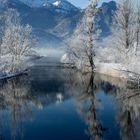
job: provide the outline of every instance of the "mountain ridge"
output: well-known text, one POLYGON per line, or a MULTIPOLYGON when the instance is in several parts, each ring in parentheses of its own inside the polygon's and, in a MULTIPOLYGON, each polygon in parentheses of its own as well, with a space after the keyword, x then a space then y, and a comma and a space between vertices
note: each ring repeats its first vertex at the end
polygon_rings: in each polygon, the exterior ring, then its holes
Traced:
MULTIPOLYGON (((20 13, 21 17, 22 24, 28 24, 32 26, 33 28, 33 32, 39 39, 39 43, 44 45, 48 47, 49 46, 57 47, 56 46, 57 43, 57 46, 61 46, 63 41, 64 40, 72 35, 74 31, 82 17, 85 11, 78 8, 75 10, 75 6, 71 6, 73 7, 70 11, 64 13, 64 11, 62 12, 60 7, 58 8, 59 7, 53 5, 37 7, 32 7, 27 4, 24 3, 23 0, 9 0, 8 3, 8 8, 13 8, 17 10, 20 13)), ((102 12, 98 15, 97 19, 97 23, 98 27, 102 30, 102 36, 104 36, 109 35, 110 31, 110 27, 112 23, 112 18, 113 14, 116 9, 116 2, 112 1, 111 2, 102 4, 102 12)), ((56 1, 51 0, 52 2, 56 1)), ((66 2, 66 0, 62 1, 66 2)), ((67 7, 64 8, 67 9, 67 7)), ((43 1, 45 0, 40 0, 43 1)))

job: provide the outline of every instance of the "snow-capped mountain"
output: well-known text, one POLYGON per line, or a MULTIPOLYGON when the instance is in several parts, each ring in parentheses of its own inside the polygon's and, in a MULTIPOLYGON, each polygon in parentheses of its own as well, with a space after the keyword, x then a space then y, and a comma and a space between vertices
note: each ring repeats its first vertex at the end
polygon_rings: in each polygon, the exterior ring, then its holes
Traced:
MULTIPOLYGON (((16 9, 20 14, 21 18, 22 24, 28 24, 32 26, 33 27, 33 31, 37 36, 42 44, 46 44, 46 46, 49 46, 53 44, 59 46, 61 46, 61 42, 68 37, 73 33, 83 15, 84 11, 76 7, 70 3, 66 0, 38 0, 8 0, 8 7, 16 9)), ((116 9, 116 3, 112 1, 112 2, 107 3, 103 3, 102 7, 102 12, 98 15, 97 19, 97 23, 98 27, 102 30, 102 35, 105 36, 109 34, 112 21, 112 16, 114 12, 116 9)))
MULTIPOLYGON (((40 42, 44 44, 45 41, 46 46, 49 46, 53 44, 57 44, 61 43, 63 39, 70 35, 74 30, 81 16, 81 9, 79 9, 74 6, 70 3, 65 0, 62 1, 65 1, 61 3, 56 1, 51 0, 49 3, 45 4, 41 1, 43 5, 40 5, 40 7, 31 7, 33 6, 29 5, 29 1, 31 4, 31 0, 9 0, 8 3, 8 7, 16 9, 20 14, 22 24, 28 24, 32 26, 35 34, 39 39, 40 42), (28 2, 28 4, 26 3, 24 2, 28 2), (60 8, 63 7, 65 8, 60 8)), ((33 4, 37 4, 39 1, 35 3, 33 4)), ((57 45, 60 46, 62 45, 57 45)))
POLYGON ((27 5, 32 8, 39 8, 43 7, 46 8, 50 8, 50 7, 54 10, 53 8, 55 8, 55 11, 64 13, 68 14, 67 13, 75 11, 75 12, 79 10, 80 9, 76 7, 66 0, 16 0, 19 1, 27 5))
MULTIPOLYGON (((58 1, 56 0, 18 0, 24 3, 25 4, 26 4, 31 7, 40 7, 52 4, 55 4, 59 3, 59 0, 58 1)), ((62 1, 63 1, 64 0, 62 0, 62 1)), ((58 4, 58 5, 59 5, 60 4, 58 4)))

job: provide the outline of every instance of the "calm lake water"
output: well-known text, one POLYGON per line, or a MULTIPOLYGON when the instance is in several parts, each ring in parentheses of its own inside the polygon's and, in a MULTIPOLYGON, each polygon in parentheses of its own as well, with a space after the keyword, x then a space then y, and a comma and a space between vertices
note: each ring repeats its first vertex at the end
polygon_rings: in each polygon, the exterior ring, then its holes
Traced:
POLYGON ((119 79, 107 77, 102 75, 81 74, 81 73, 67 68, 63 68, 58 66, 54 67, 50 61, 46 64, 45 60, 39 61, 30 70, 28 76, 23 76, 0 82, 0 140, 140 140, 140 89, 133 89, 129 83, 119 79))

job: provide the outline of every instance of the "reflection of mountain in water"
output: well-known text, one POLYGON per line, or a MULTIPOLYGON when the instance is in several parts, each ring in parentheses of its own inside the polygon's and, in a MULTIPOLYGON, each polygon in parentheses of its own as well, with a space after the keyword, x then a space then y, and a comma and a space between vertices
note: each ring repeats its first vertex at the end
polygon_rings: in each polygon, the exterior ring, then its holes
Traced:
POLYGON ((112 97, 115 102, 111 103, 117 108, 115 119, 120 127, 120 136, 122 140, 139 140, 140 108, 140 102, 139 90, 128 88, 126 82, 115 79, 112 78, 108 79, 104 76, 87 74, 82 74, 74 70, 68 69, 49 68, 41 66, 38 66, 31 69, 29 77, 25 76, 10 80, 1 82, 0 87, 0 138, 5 140, 5 133, 2 133, 6 126, 7 125, 11 128, 12 136, 21 140, 24 136, 24 121, 33 119, 35 114, 35 109, 42 109, 50 106, 57 103, 61 103, 65 102, 71 98, 73 98, 76 100, 77 110, 88 126, 88 128, 85 128, 87 133, 91 139, 106 139, 105 134, 107 135, 111 130, 109 126, 107 126, 103 123, 103 119, 100 114, 103 108, 104 102, 100 96, 99 96, 101 92, 105 92, 106 96, 112 97), (11 124, 7 124, 7 119, 10 120, 11 124), (7 116, 3 119, 3 115, 7 116))

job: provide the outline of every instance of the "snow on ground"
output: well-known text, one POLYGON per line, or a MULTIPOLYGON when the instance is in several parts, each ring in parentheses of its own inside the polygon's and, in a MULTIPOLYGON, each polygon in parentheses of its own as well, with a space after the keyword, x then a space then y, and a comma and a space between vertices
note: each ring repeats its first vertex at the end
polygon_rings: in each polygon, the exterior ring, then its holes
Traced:
POLYGON ((22 71, 13 73, 5 73, 7 72, 3 73, 0 73, 0 80, 7 79, 18 76, 28 73, 27 72, 26 70, 22 71))
POLYGON ((15 68, 17 69, 13 72, 12 70, 11 72, 12 63, 13 65, 12 60, 12 56, 8 54, 6 55, 4 55, 0 57, 0 80, 4 79, 8 79, 9 78, 18 76, 24 74, 26 71, 27 73, 27 68, 31 66, 33 64, 33 60, 38 59, 39 57, 39 56, 34 54, 29 56, 30 55, 22 57, 19 63, 19 61, 18 61, 13 64, 17 66, 15 68))
POLYGON ((107 75, 114 77, 127 78, 129 76, 127 72, 125 71, 127 71, 125 67, 123 65, 119 64, 115 63, 117 64, 113 63, 101 63, 97 62, 96 64, 95 62, 96 70, 95 68, 96 72, 107 75))
MULTIPOLYGON (((104 62, 97 60, 95 62, 96 69, 94 70, 98 73, 114 77, 123 78, 127 79, 128 78, 138 78, 136 77, 140 75, 138 74, 137 74, 130 69, 129 66, 127 67, 122 64, 118 63, 108 62, 104 62)), ((68 58, 68 54, 66 52, 61 58, 60 62, 61 60, 61 62, 67 64, 68 66, 68 64, 72 66, 73 66, 75 65, 71 63, 73 62, 68 58)))

